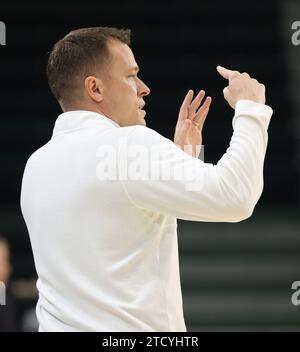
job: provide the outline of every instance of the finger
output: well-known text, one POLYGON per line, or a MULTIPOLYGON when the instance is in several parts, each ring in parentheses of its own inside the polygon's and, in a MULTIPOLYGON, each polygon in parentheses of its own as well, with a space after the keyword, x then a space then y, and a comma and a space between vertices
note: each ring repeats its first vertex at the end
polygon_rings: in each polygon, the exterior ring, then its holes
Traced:
POLYGON ((250 75, 248 73, 244 72, 243 71, 242 75, 248 78, 250 78, 250 75))
POLYGON ((228 85, 227 88, 226 86, 223 90, 223 94, 225 99, 234 110, 235 107, 235 103, 232 101, 231 96, 228 85))
POLYGON ((179 113, 179 120, 186 119, 188 116, 188 110, 192 100, 194 92, 192 91, 194 90, 189 90, 186 95, 181 106, 179 113))
POLYGON ((223 89, 223 93, 225 100, 227 100, 228 102, 229 96, 229 90, 228 86, 223 89))
POLYGON ((238 73, 240 72, 236 71, 235 71, 227 69, 221 66, 217 66, 217 70, 222 77, 226 79, 230 79, 231 78, 238 73))
POLYGON ((195 122, 197 123, 199 128, 202 129, 203 125, 208 114, 209 110, 212 100, 212 98, 211 97, 207 97, 204 103, 197 113, 195 118, 194 121, 195 122))
POLYGON ((205 95, 205 91, 204 90, 200 90, 200 91, 193 101, 190 105, 189 109, 188 110, 188 114, 190 119, 193 120, 195 116, 196 112, 196 111, 199 107, 205 95))

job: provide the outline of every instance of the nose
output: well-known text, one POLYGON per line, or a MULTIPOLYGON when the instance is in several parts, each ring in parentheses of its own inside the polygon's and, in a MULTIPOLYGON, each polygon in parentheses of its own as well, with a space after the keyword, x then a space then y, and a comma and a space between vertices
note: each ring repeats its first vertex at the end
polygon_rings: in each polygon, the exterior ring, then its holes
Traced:
POLYGON ((138 94, 138 96, 142 96, 140 97, 146 96, 150 94, 150 89, 143 81, 139 79, 138 94))

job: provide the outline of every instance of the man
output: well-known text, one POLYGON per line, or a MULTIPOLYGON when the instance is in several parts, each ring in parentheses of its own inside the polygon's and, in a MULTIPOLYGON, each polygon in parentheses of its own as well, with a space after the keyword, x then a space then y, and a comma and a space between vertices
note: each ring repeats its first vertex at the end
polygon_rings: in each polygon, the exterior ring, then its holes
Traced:
POLYGON ((0 332, 15 332, 19 331, 17 320, 17 316, 15 299, 10 292, 8 286, 12 271, 10 248, 8 241, 0 235, 0 295, 1 293, 0 302, 0 332), (1 304, 6 303, 3 305, 1 304))
POLYGON ((188 92, 181 106, 173 143, 145 125, 144 98, 151 92, 138 76, 138 66, 130 47, 130 31, 99 27, 75 30, 55 44, 50 55, 47 70, 49 85, 64 111, 56 120, 51 140, 31 156, 27 163, 23 178, 21 200, 22 211, 29 231, 38 277, 39 300, 36 308, 40 331, 186 331, 182 303, 177 240, 177 218, 198 221, 215 221, 237 222, 250 217, 263 189, 263 166, 268 137, 267 130, 273 109, 265 105, 265 87, 247 74, 218 67, 219 73, 230 82, 224 90, 224 97, 236 111, 232 122, 234 130, 229 147, 217 165, 207 164, 198 158, 201 144, 201 131, 212 99, 208 97, 201 106, 205 94, 202 90, 193 100, 193 90, 188 92))

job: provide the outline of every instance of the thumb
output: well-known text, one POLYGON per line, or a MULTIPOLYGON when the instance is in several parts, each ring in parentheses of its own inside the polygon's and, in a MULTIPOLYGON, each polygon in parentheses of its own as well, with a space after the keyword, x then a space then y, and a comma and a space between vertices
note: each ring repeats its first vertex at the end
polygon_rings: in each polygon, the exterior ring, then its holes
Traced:
POLYGON ((234 71, 224 68, 226 67, 218 66, 216 68, 219 73, 223 78, 228 79, 236 72, 238 71, 234 71))

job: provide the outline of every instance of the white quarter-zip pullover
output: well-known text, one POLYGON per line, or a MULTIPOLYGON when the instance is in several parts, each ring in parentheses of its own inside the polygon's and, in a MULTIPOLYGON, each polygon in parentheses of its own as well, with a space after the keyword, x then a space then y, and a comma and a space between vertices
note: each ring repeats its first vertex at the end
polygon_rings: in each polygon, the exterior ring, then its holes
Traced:
POLYGON ((241 99, 237 104, 232 124, 233 134, 228 149, 216 165, 191 157, 172 142, 146 126, 120 127, 112 120, 98 113, 89 111, 72 111, 62 114, 57 118, 51 140, 32 155, 27 162, 22 182, 21 207, 31 240, 38 280, 39 298, 36 311, 39 323, 39 331, 186 331, 183 309, 179 267, 177 235, 177 218, 196 221, 225 222, 236 222, 247 218, 251 215, 263 189, 263 167, 268 138, 267 130, 273 110, 265 105, 241 99))

